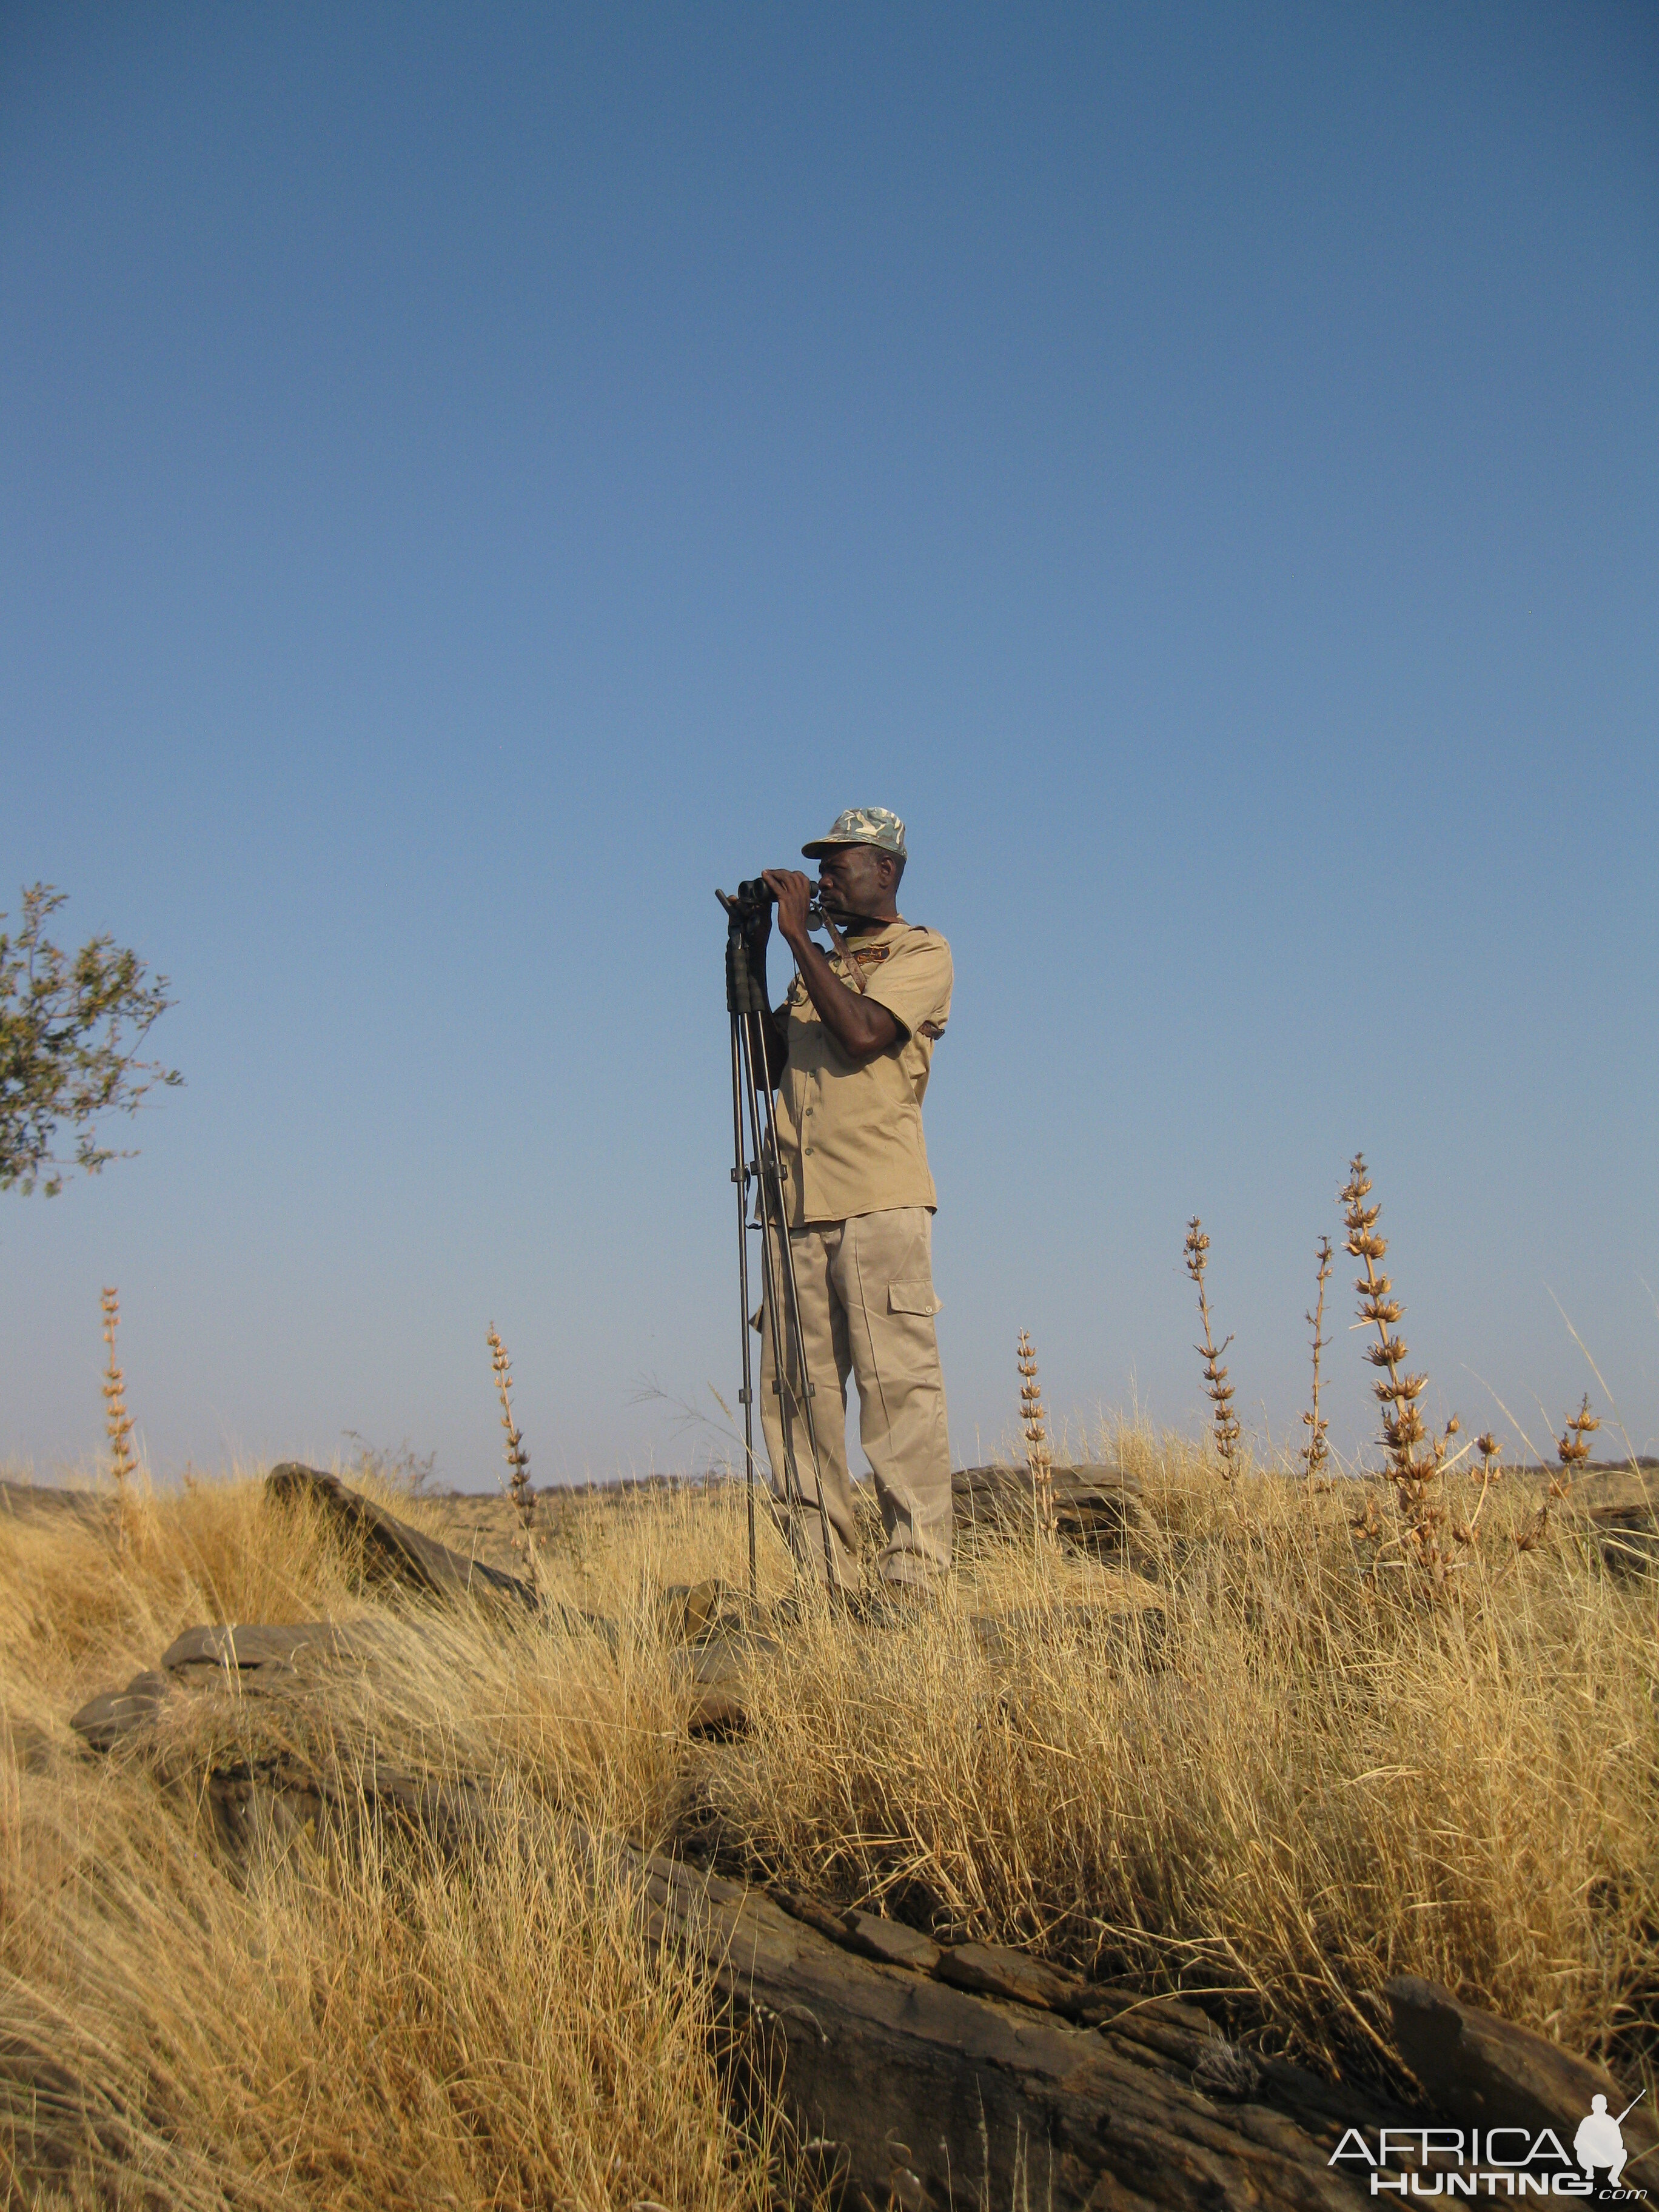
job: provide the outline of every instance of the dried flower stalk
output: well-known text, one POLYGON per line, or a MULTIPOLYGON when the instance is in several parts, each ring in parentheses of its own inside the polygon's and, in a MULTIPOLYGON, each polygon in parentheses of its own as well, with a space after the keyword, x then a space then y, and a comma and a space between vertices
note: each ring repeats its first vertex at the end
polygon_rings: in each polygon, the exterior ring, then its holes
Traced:
POLYGON ((1242 1429, 1232 1410, 1233 1388, 1227 1381, 1228 1369, 1220 1364, 1220 1356, 1234 1339, 1231 1333, 1218 1347, 1214 1341, 1204 1278, 1211 1239, 1202 1231, 1200 1217, 1192 1217, 1183 1247, 1188 1273, 1196 1288, 1204 1341, 1195 1348, 1205 1361, 1203 1371, 1205 1389, 1212 1403, 1212 1434, 1224 1478, 1231 1483, 1238 1472, 1238 1448, 1242 1429))
POLYGON ((1311 1406, 1301 1418, 1310 1431, 1308 1442, 1300 1454, 1307 1477, 1315 1478, 1329 1457, 1326 1437, 1328 1420, 1320 1414, 1321 1354, 1329 1343, 1322 1333, 1325 1287, 1332 1271, 1332 1249, 1328 1237, 1322 1237, 1317 1251, 1317 1297, 1315 1311, 1304 1316, 1313 1329, 1311 1406))
POLYGON ((1474 1440, 1475 1451, 1480 1455, 1480 1465, 1477 1475, 1472 1473, 1480 1484, 1480 1493, 1469 1522, 1470 1538, 1474 1538, 1490 1487, 1502 1476, 1501 1448, 1492 1431, 1481 1432, 1474 1440))
POLYGON ((1051 1461, 1035 1348, 1027 1333, 1021 1330, 1017 1345, 1017 1365, 1020 1378, 1021 1419, 1027 1447, 1027 1465, 1032 1479, 1035 1532, 1036 1538, 1054 1536, 1056 1526, 1052 1484, 1051 1461))
POLYGON ((1573 1475, 1590 1459, 1591 1447, 1584 1439, 1600 1429, 1601 1419, 1590 1413, 1588 1393, 1584 1393, 1578 1414, 1567 1417, 1562 1437, 1557 1442, 1557 1455, 1563 1474, 1551 1481, 1548 1495, 1559 1498, 1568 1494, 1573 1475))
POLYGON ((529 1553, 533 1565, 535 1554, 533 1525, 535 1498, 529 1478, 529 1456, 513 1413, 510 1395, 512 1382, 509 1356, 493 1322, 486 1334, 492 1358, 492 1369, 501 1409, 501 1424, 505 1433, 505 1457, 508 1473, 507 1488, 520 1523, 520 1533, 514 1538, 514 1548, 524 1548, 529 1553))
POLYGON ((116 1484, 121 1529, 125 1537, 128 1510, 128 1483, 138 1470, 131 1443, 134 1425, 125 1402, 124 1374, 116 1359, 115 1344, 119 1319, 118 1290, 106 1285, 100 1293, 104 1338, 107 1349, 107 1361, 101 1387, 106 1406, 106 1424, 110 1455, 111 1471, 116 1484))
MULTIPOLYGON (((1376 1232, 1382 1207, 1364 1203, 1372 1187, 1362 1154, 1351 1162, 1349 1180, 1339 1194, 1345 1207, 1346 1251, 1364 1263, 1365 1274, 1356 1280, 1360 1321, 1376 1326, 1379 1342, 1367 1348, 1365 1357, 1382 1374, 1372 1388, 1382 1408, 1382 1440, 1389 1455, 1387 1471, 1404 1524, 1401 1540, 1408 1562, 1425 1571, 1437 1587, 1457 1562, 1441 1540, 1448 1516, 1429 1487, 1440 1474, 1449 1438, 1458 1431, 1458 1421, 1453 1415, 1442 1436, 1431 1436, 1418 1406, 1429 1378, 1404 1370, 1409 1347, 1393 1331, 1403 1316, 1404 1306, 1391 1296, 1391 1279, 1379 1273, 1376 1263, 1386 1255, 1388 1241, 1376 1232)), ((1461 1542, 1472 1540, 1468 1530, 1452 1530, 1461 1542)))

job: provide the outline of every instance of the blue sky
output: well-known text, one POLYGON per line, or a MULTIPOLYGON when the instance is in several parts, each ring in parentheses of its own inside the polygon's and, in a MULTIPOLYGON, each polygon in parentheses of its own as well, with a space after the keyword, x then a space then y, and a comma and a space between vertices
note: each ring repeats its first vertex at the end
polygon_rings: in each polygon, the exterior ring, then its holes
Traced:
MULTIPOLYGON (((719 1445, 641 1385, 713 1414, 738 1372, 726 1025, 714 884, 788 859, 847 804, 892 805, 911 823, 904 909, 952 939, 958 992, 927 1105, 954 1446, 970 1460, 1010 1431, 1022 1326, 1059 1412, 1131 1403, 1180 1426, 1202 1413, 1181 1237, 1194 1210, 1213 1236, 1210 1285, 1247 1425, 1285 1438, 1304 1402, 1313 1249, 1355 1147, 1371 1161, 1412 1353, 1437 1407, 1484 1423, 1503 1399, 1540 1444, 1595 1381, 1556 1302, 1589 1346, 1638 1449, 1659 1449, 1654 836, 1659 787, 1659 16, 1647 5, 977 8, 28 7, 0 18, 0 905, 38 878, 69 891, 68 932, 107 927, 172 976, 178 1001, 155 1036, 188 1083, 137 1126, 141 1155, 52 1200, 0 1199, 0 1457, 85 1463, 100 1442, 98 1287, 119 1285, 131 1401, 155 1470, 407 1439, 459 1484, 495 1480, 487 1326, 504 1332, 537 1480, 682 1463, 719 1445)), ((1333 1441, 1352 1449, 1373 1430, 1343 1265, 1334 1285, 1333 1441)))

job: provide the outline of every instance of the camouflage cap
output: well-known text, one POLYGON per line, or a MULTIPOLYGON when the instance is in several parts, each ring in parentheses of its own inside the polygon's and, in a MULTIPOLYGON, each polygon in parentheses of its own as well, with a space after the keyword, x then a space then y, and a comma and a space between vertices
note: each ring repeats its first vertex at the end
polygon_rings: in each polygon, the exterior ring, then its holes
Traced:
POLYGON ((906 857, 905 825, 899 817, 885 808, 851 808, 839 814, 826 836, 806 844, 801 848, 804 858, 817 859, 836 848, 866 844, 901 859, 906 857))

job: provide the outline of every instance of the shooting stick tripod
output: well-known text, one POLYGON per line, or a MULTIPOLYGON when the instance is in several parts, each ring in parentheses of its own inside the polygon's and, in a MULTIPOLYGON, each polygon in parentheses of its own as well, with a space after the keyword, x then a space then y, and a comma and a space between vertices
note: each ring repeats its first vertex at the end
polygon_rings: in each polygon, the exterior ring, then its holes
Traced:
POLYGON ((737 1191, 744 1443, 747 1485, 749 1578, 751 1601, 757 1595, 756 1470, 748 1231, 758 1226, 762 1237, 763 1343, 770 1346, 774 1371, 770 1387, 778 1394, 783 1465, 779 1472, 787 1508, 800 1528, 805 1505, 796 1449, 797 1421, 803 1425, 811 1461, 829 1594, 841 1595, 841 1580, 827 1510, 812 1401, 814 1389, 808 1370, 786 1206, 762 1018, 765 1010, 763 981, 754 974, 743 908, 744 885, 733 901, 717 892, 727 911, 726 990, 731 1030, 734 1165, 731 1173, 737 1191), (751 1180, 757 1194, 757 1221, 749 1220, 751 1180))

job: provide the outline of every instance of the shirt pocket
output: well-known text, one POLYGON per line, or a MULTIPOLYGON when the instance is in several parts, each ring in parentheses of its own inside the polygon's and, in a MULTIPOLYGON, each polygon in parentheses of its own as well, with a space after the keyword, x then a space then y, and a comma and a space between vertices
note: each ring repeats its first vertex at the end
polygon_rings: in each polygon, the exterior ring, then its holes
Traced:
POLYGON ((891 1313, 932 1316, 942 1309, 942 1301, 937 1297, 931 1281, 926 1279, 895 1281, 889 1286, 889 1307, 891 1313))

